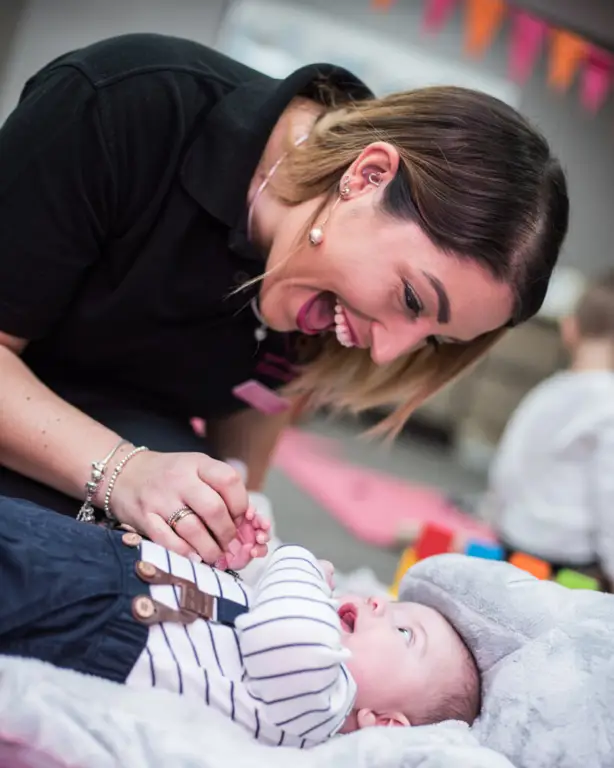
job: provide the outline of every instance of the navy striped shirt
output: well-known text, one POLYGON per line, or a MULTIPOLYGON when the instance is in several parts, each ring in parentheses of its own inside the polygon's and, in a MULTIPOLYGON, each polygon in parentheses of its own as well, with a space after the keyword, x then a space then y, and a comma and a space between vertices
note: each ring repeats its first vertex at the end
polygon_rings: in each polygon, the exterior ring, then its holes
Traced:
MULTIPOLYGON (((274 553, 255 588, 239 583, 231 575, 203 565, 198 565, 145 540, 141 546, 141 558, 168 572, 195 582, 202 591, 249 606, 249 611, 238 617, 235 628, 200 619, 189 625, 165 623, 150 627, 147 644, 126 682, 135 687, 161 687, 196 698, 220 711, 245 728, 258 740, 271 745, 310 747, 325 740, 337 732, 350 712, 356 695, 356 686, 344 663, 350 653, 342 647, 340 623, 330 589, 316 558, 306 549, 296 546, 282 546, 274 553)), ((149 588, 154 599, 173 608, 178 607, 178 587, 154 585, 149 588)))

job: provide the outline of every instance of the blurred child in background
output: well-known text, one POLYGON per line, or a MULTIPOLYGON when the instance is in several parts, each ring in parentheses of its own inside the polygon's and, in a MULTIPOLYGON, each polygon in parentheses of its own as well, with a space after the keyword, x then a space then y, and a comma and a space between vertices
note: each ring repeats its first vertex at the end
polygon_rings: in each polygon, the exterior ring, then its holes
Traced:
POLYGON ((519 550, 548 561, 556 568, 566 566, 602 577, 602 584, 614 580, 614 271, 590 286, 579 301, 575 313, 561 323, 561 334, 570 355, 570 368, 545 380, 525 397, 506 428, 490 472, 485 512, 494 524, 504 545, 511 550, 519 550))

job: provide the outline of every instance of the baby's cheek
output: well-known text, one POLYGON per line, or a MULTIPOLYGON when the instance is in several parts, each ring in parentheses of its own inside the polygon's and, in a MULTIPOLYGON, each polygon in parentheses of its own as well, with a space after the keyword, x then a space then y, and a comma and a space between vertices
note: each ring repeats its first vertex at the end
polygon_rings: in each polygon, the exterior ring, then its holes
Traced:
MULTIPOLYGON (((406 659, 400 658, 399 647, 397 643, 391 642, 375 642, 360 644, 359 648, 352 649, 352 659, 347 664, 355 676, 357 684, 361 689, 361 696, 365 706, 375 709, 391 706, 391 702, 398 698, 399 689, 405 689, 405 683, 399 682, 405 676, 400 674, 404 667, 406 659)), ((407 649, 403 648, 403 655, 407 655, 407 649)))

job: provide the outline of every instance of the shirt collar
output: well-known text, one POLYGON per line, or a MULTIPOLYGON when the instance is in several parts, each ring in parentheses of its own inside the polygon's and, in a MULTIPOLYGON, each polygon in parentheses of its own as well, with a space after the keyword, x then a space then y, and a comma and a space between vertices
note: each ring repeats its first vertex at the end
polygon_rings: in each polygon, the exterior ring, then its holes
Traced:
POLYGON ((317 95, 318 84, 325 83, 343 91, 351 101, 369 98, 372 94, 365 84, 345 69, 326 64, 304 66, 283 80, 277 80, 258 73, 220 99, 207 115, 201 129, 187 152, 181 168, 181 180, 186 191, 209 213, 230 228, 229 246, 245 257, 262 260, 262 254, 248 243, 245 229, 246 219, 246 200, 250 182, 271 133, 278 119, 291 100, 298 95, 317 95))

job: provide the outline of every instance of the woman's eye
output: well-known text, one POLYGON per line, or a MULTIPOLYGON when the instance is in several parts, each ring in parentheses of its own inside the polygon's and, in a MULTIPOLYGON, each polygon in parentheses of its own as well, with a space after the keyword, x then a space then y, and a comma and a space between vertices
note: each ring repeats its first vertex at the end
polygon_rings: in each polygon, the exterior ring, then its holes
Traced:
POLYGON ((429 336, 426 340, 427 342, 433 349, 436 353, 438 351, 441 345, 441 343, 437 337, 435 336, 429 336))
POLYGON ((408 282, 404 282, 404 294, 405 302, 408 308, 415 316, 419 316, 422 312, 424 308, 420 299, 412 287, 408 282))
POLYGON ((403 634, 406 640, 407 644, 409 644, 410 643, 413 636, 413 634, 410 629, 404 628, 398 628, 398 631, 402 634, 403 634))

